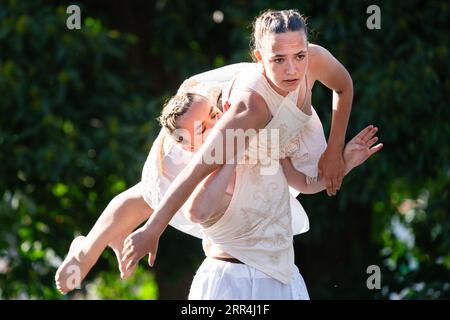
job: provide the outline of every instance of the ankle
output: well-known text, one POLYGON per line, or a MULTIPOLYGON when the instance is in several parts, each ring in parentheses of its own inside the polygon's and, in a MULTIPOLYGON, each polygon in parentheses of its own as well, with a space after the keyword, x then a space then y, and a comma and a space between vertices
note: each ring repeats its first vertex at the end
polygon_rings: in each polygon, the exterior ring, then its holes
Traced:
POLYGON ((93 250, 88 247, 83 243, 75 250, 74 255, 75 259, 81 264, 87 264, 91 263, 96 260, 95 257, 93 250))

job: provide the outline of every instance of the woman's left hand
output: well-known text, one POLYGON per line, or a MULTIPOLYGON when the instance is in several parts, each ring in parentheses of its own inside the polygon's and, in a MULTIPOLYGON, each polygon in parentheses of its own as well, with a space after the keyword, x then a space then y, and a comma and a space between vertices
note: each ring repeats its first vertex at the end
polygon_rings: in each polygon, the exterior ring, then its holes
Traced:
POLYGON ((347 168, 351 169, 361 164, 367 160, 370 156, 379 151, 383 146, 382 142, 374 146, 373 145, 378 141, 378 137, 375 136, 378 130, 378 128, 371 125, 364 129, 359 133, 351 140, 347 144, 344 150, 344 159, 347 168))

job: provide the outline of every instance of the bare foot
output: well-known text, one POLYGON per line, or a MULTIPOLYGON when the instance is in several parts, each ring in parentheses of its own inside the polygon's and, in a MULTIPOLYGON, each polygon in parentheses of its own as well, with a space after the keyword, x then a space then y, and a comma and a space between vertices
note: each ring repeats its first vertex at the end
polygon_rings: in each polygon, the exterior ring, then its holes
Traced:
POLYGON ((122 262, 122 257, 123 257, 122 253, 123 245, 124 238, 119 237, 111 242, 109 245, 111 247, 115 254, 117 259, 120 273, 120 277, 123 279, 126 279, 130 277, 134 272, 136 268, 137 264, 128 270, 126 270, 126 266, 124 262, 122 262))
POLYGON ((55 275, 55 280, 57 289, 63 294, 66 294, 71 291, 75 289, 79 289, 81 287, 81 283, 95 262, 96 261, 89 261, 85 256, 82 251, 82 247, 84 236, 77 236, 72 242, 70 246, 69 251, 67 256, 58 269, 55 275))

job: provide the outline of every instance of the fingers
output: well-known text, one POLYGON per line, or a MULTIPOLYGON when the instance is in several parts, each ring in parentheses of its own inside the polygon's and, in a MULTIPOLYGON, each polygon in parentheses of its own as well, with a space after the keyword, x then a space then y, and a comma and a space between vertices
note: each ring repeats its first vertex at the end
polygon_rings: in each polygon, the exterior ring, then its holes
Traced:
POLYGON ((136 266, 137 260, 133 259, 132 259, 127 263, 125 270, 127 271, 131 269, 135 264, 136 266))
POLYGON ((335 179, 331 179, 332 183, 331 181, 330 197, 331 196, 337 195, 336 194, 335 179))
POLYGON ((378 141, 378 137, 374 137, 372 138, 368 141, 366 143, 367 147, 370 147, 378 141))
POLYGON ((339 191, 341 187, 343 181, 343 177, 337 177, 335 178, 327 179, 325 182, 326 189, 327 193, 328 196, 332 196, 337 194, 337 191, 339 191))
POLYGON ((355 138, 362 139, 364 140, 368 133, 373 129, 373 125, 370 125, 368 126, 357 134, 355 137, 355 138))
POLYGON ((130 259, 134 252, 134 247, 132 246, 128 248, 127 249, 123 254, 122 261, 122 262, 126 262, 129 258, 130 259))
POLYGON ((340 187, 340 183, 338 179, 339 178, 333 178, 332 182, 333 181, 332 185, 333 183, 333 195, 336 195, 337 192, 340 187))
POLYGON ((369 149, 369 156, 370 156, 377 152, 383 148, 383 144, 381 143, 380 143, 375 146, 369 149))
POLYGON ((332 196, 332 187, 333 189, 332 181, 331 179, 327 179, 326 178, 325 183, 327 194, 328 196, 332 196))
POLYGON ((135 248, 131 237, 127 237, 127 238, 124 242, 124 246, 122 252, 122 261, 125 265, 125 271, 129 270, 132 266, 136 264, 137 259, 135 259, 134 250, 135 248))
POLYGON ((364 129, 358 134, 355 137, 355 139, 359 140, 359 139, 366 143, 372 139, 378 130, 378 128, 373 126, 374 125, 370 125, 364 129))
POLYGON ((341 187, 343 179, 343 177, 337 177, 336 180, 336 191, 339 191, 341 187))
POLYGON ((149 256, 148 261, 149 266, 152 267, 153 267, 156 256, 156 254, 151 254, 150 252, 149 256))
POLYGON ((123 243, 122 254, 124 254, 126 250, 127 251, 129 247, 132 243, 131 235, 132 237, 131 233, 124 241, 123 243))
POLYGON ((129 270, 134 266, 135 266, 139 259, 136 258, 136 256, 133 251, 130 251, 122 260, 125 264, 125 272, 129 270))
POLYGON ((374 128, 370 129, 368 133, 367 133, 363 139, 364 143, 366 143, 372 139, 378 130, 377 126, 376 128, 375 126, 374 128))

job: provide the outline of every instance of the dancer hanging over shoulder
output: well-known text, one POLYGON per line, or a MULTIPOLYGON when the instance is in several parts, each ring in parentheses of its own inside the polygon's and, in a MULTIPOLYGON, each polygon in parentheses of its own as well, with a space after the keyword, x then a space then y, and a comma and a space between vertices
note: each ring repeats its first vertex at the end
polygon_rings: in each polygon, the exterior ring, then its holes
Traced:
MULTIPOLYGON (((129 202, 119 206, 112 222, 101 217, 87 237, 77 237, 72 244, 68 256, 57 272, 57 284, 60 291, 66 293, 80 284, 66 284, 69 274, 66 270, 71 266, 78 266, 81 271, 81 277, 84 278, 99 256, 98 250, 103 251, 110 238, 112 246, 117 245, 113 248, 118 257, 119 263, 123 278, 129 277, 133 270, 124 271, 124 267, 120 261, 120 243, 129 232, 140 224, 146 216, 153 210, 144 203, 139 206, 135 205, 138 200, 129 202), (130 209, 122 210, 128 206, 133 205, 130 209)), ((200 223, 204 228, 213 225, 223 214, 233 193, 234 183, 234 165, 225 165, 220 169, 213 173, 198 186, 186 205, 185 211, 188 219, 193 222, 200 223)), ((184 128, 188 131, 192 130, 195 119, 208 122, 206 126, 209 130, 214 124, 216 120, 222 113, 201 96, 192 94, 182 94, 171 99, 162 113, 160 120, 164 130, 170 134, 174 132, 174 128, 184 128)), ((298 184, 306 183, 304 176, 293 181, 293 185, 300 191, 308 192, 308 186, 304 188, 298 184)), ((353 160, 349 161, 349 166, 358 166, 358 158, 369 157, 361 152, 353 154, 353 160)), ((214 253, 206 240, 204 246, 207 257, 214 253)), ((189 150, 194 146, 188 141, 182 142, 189 150)), ((295 170, 288 164, 284 167, 289 170, 289 175, 293 176, 291 171, 295 170)), ((352 148, 365 145, 360 141, 356 141, 352 148)), ((114 201, 120 201, 116 199, 109 205, 114 208, 114 201)), ((180 144, 180 136, 174 139, 180 144)), ((209 133, 205 130, 203 140, 209 133)), ((152 165, 159 166, 158 162, 152 165)))
MULTIPOLYGON (((345 170, 343 155, 344 140, 353 96, 352 81, 346 69, 324 48, 308 43, 306 23, 297 10, 269 11, 258 17, 254 25, 254 54, 258 61, 257 67, 240 74, 235 79, 228 105, 231 106, 211 132, 208 138, 198 152, 173 182, 153 214, 144 226, 135 231, 125 242, 124 254, 129 268, 138 262, 144 255, 149 254, 149 265, 153 264, 156 254, 159 238, 174 214, 182 206, 198 184, 221 164, 226 163, 244 150, 246 146, 227 139, 226 130, 280 130, 280 139, 267 148, 285 150, 301 129, 307 126, 308 120, 314 120, 320 127, 313 127, 312 132, 321 131, 320 121, 311 105, 311 88, 317 80, 333 90, 333 116, 328 146, 321 135, 310 135, 316 141, 309 146, 325 145, 321 155, 313 170, 316 174, 308 175, 308 181, 312 182, 317 180, 323 171, 328 172, 323 178, 327 187, 327 194, 334 194, 339 187, 345 170), (223 155, 215 164, 204 161, 218 145, 222 145, 223 155)), ((263 206, 275 209, 277 204, 285 203, 278 198, 284 197, 287 187, 283 180, 282 172, 277 171, 272 182, 280 188, 280 194, 263 206)), ((269 214, 287 217, 289 206, 278 212, 272 212, 269 214)), ((286 259, 294 261, 292 248, 284 253, 286 259)), ((241 186, 249 190, 258 189, 257 184, 241 186)), ((264 210, 261 204, 255 204, 252 210, 264 210)), ((260 178, 270 185, 268 176, 260 178)), ((290 271, 286 269, 283 277, 287 278, 290 271)), ((301 165, 293 161, 293 165, 298 169, 301 165)), ((288 244, 288 234, 282 239, 288 244)), ((297 146, 307 142, 298 140, 297 146)), ((275 164, 279 159, 270 158, 275 164)), ((294 157, 296 159, 301 162, 301 157, 294 157)))

